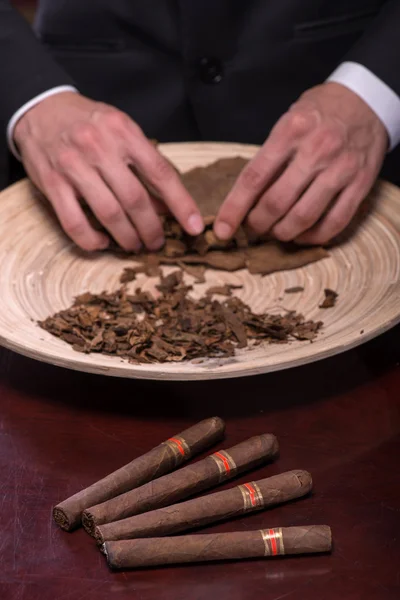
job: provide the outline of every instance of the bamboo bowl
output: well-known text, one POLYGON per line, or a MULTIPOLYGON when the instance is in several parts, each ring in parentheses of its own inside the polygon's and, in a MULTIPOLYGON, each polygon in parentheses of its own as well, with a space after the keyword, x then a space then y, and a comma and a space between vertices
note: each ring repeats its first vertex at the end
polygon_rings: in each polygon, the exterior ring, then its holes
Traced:
MULTIPOLYGON (((388 183, 380 182, 371 195, 371 209, 356 229, 331 251, 330 257, 300 269, 272 274, 264 277, 251 275, 244 270, 229 274, 212 269, 206 272, 206 284, 196 285, 194 295, 202 295, 208 287, 225 283, 242 284, 244 288, 235 292, 256 311, 281 312, 283 308, 300 312, 307 318, 324 321, 324 327, 316 341, 266 345, 241 350, 231 359, 209 359, 165 364, 135 365, 117 358, 94 354, 85 355, 76 352, 67 344, 44 331, 37 325, 38 321, 70 305, 76 295, 88 291, 96 293, 117 288, 123 267, 133 265, 133 260, 103 253, 89 256, 77 250, 60 229, 28 181, 23 180, 0 193, 0 258, 1 280, 0 344, 26 356, 71 369, 122 377, 175 380, 197 380, 248 376, 297 366, 316 361, 348 350, 386 331, 400 321, 400 190, 388 183), (340 293, 335 307, 325 310, 319 308, 325 287, 340 293), (285 294, 283 290, 295 286, 305 287, 300 294, 285 294)), ((249 158, 258 150, 255 146, 219 143, 161 144, 160 149, 182 171, 209 163, 221 157, 241 156, 249 158)), ((133 284, 153 292, 156 281, 141 274, 133 284)), ((172 271, 175 267, 165 267, 165 273, 172 271)))

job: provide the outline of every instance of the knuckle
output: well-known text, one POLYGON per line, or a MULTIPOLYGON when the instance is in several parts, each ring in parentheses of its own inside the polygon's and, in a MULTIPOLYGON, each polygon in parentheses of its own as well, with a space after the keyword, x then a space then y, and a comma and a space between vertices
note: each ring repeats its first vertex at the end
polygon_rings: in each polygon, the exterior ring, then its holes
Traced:
POLYGON ((96 130, 94 126, 88 123, 83 123, 85 124, 80 124, 73 130, 72 135, 73 140, 78 146, 86 148, 95 146, 98 140, 96 130))
POLYGON ((357 186, 362 192, 363 193, 367 194, 370 190, 372 186, 374 181, 374 177, 371 174, 368 169, 364 168, 357 173, 357 186))
POLYGON ((298 110, 294 109, 288 113, 287 118, 287 124, 289 127, 292 134, 296 136, 302 135, 308 131, 312 123, 312 118, 306 113, 298 110))
POLYGON ((359 170, 360 166, 360 161, 359 156, 355 152, 349 151, 344 154, 343 159, 343 167, 346 172, 350 174, 354 174, 359 170))
POLYGON ((321 152, 326 155, 331 155, 339 151, 343 147, 344 143, 344 137, 342 132, 336 127, 329 125, 321 128, 320 135, 320 139, 318 141, 321 152))
POLYGON ((305 146, 302 153, 308 163, 316 165, 321 161, 325 161, 334 157, 343 149, 344 143, 344 138, 340 132, 330 128, 325 127, 320 129, 318 133, 310 139, 308 143, 305 146))
POLYGON ((343 174, 341 173, 338 179, 333 172, 329 174, 325 174, 321 175, 321 179, 320 180, 321 184, 321 188, 326 196, 333 197, 337 195, 340 190, 339 189, 342 185, 343 174))
POLYGON ((251 191, 258 190, 262 184, 263 178, 261 171, 252 166, 247 166, 244 170, 241 176, 241 183, 245 189, 251 191))
POLYGON ((57 155, 56 160, 56 165, 63 171, 69 171, 74 169, 79 159, 78 155, 76 151, 70 148, 66 148, 60 150, 57 155))
POLYGON ((54 169, 50 169, 44 173, 41 178, 42 183, 44 188, 45 188, 51 192, 55 192, 59 186, 62 179, 58 173, 54 169))
POLYGON ((97 210, 97 215, 100 220, 103 224, 110 225, 120 221, 123 216, 123 211, 119 204, 115 203, 110 204, 105 204, 104 206, 97 210))
POLYGON ((119 131, 126 128, 127 122, 127 118, 125 114, 120 111, 113 109, 111 110, 107 110, 102 113, 101 120, 107 128, 109 128, 112 130, 119 131))
POLYGON ((76 218, 72 218, 66 217, 63 221, 63 227, 65 231, 71 238, 76 239, 80 239, 84 234, 86 229, 83 220, 76 218))
POLYGON ((159 154, 158 153, 154 166, 154 176, 159 180, 167 180, 171 179, 174 175, 174 171, 172 167, 169 163, 166 158, 159 154))
POLYGON ((299 226, 302 230, 306 229, 313 225, 315 220, 314 216, 311 211, 303 208, 300 206, 294 208, 292 214, 294 223, 299 226))
POLYGON ((265 212, 275 218, 283 216, 284 210, 283 203, 283 199, 280 195, 271 193, 267 195, 262 203, 260 203, 260 207, 265 212))
POLYGON ((146 199, 144 195, 137 192, 132 192, 134 193, 129 194, 124 198, 123 203, 125 209, 129 212, 134 212, 141 211, 147 205, 146 199))

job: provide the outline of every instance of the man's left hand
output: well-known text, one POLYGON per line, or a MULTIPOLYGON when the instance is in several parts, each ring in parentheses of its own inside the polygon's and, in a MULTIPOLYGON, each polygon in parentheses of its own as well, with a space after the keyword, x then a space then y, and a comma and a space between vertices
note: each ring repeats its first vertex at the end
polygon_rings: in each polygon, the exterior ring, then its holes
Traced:
POLYGON ((361 98, 341 84, 330 82, 306 91, 300 98, 276 124, 262 148, 243 170, 220 210, 214 226, 215 233, 221 240, 229 239, 246 217, 251 230, 260 235, 269 232, 279 240, 310 244, 324 244, 344 230, 369 192, 378 175, 388 147, 388 134, 382 122, 361 98))

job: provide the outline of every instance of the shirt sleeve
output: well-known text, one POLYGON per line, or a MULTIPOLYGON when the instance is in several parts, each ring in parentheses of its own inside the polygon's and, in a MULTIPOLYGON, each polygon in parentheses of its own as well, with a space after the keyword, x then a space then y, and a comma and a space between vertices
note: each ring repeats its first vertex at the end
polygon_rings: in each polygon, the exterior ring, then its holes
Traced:
POLYGON ((343 62, 330 76, 327 81, 333 81, 342 84, 362 98, 381 120, 388 132, 390 143, 390 150, 394 149, 396 145, 400 142, 400 98, 389 86, 363 65, 353 62, 343 62))
POLYGON ((18 160, 22 160, 16 146, 14 139, 14 130, 17 123, 24 114, 42 101, 56 94, 64 92, 79 92, 74 86, 68 85, 62 85, 50 89, 36 96, 21 106, 12 116, 7 125, 7 141, 9 149, 18 160))

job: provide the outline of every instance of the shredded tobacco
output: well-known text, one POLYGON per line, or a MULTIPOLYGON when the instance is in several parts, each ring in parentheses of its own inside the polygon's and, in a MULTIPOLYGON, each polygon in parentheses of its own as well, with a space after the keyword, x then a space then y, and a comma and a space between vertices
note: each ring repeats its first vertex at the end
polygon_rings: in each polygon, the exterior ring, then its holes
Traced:
MULTIPOLYGON (((293 340, 313 341, 322 327, 322 322, 306 321, 303 316, 293 311, 283 315, 256 314, 237 297, 231 295, 233 290, 239 286, 227 285, 211 288, 198 301, 188 294, 193 288, 183 282, 183 272, 179 270, 161 278, 157 287, 159 294, 156 298, 138 287, 132 295, 124 284, 116 292, 96 294, 86 293, 78 296, 72 306, 39 323, 42 328, 72 345, 74 350, 85 353, 98 353, 117 356, 135 363, 155 363, 176 362, 207 357, 232 357, 237 349, 262 343, 287 343, 293 340), (228 296, 226 300, 221 302, 215 299, 214 295, 228 296)), ((129 282, 136 276, 137 270, 125 269, 122 279, 129 282)))

